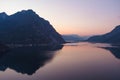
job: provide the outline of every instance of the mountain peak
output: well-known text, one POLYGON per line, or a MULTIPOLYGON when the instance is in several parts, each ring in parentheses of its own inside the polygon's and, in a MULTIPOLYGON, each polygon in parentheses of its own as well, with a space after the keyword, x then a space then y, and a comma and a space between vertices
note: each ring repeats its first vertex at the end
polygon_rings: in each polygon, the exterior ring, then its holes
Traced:
MULTIPOLYGON (((32 10, 33 9, 23 10, 16 13, 15 14, 25 14, 26 13, 26 14, 36 14, 35 11, 32 10)), ((14 15, 14 14, 13 15, 14 15)))
POLYGON ((35 12, 31 9, 29 9, 25 11, 31 12, 35 12))
POLYGON ((0 13, 0 18, 4 19, 8 16, 5 12, 1 12, 3 13, 0 13))
POLYGON ((110 32, 115 33, 120 31, 120 25, 117 26, 110 32))
POLYGON ((1 12, 0 15, 2 14, 3 15, 8 15, 4 12, 1 12))
POLYGON ((22 25, 24 23, 28 24, 26 23, 31 23, 38 22, 41 18, 38 14, 31 9, 27 9, 29 10, 24 10, 17 12, 14 14, 10 15, 10 18, 16 22, 19 22, 21 25, 21 22, 23 22, 22 25))
POLYGON ((120 30, 120 25, 119 25, 114 28, 118 30, 119 28, 120 30))
POLYGON ((27 9, 29 10, 23 10, 19 12, 24 12, 22 13, 26 12, 30 13, 34 13, 36 12, 31 9, 27 9))
POLYGON ((29 10, 22 10, 11 15, 9 16, 14 16, 23 15, 21 16, 26 15, 24 16, 29 15, 31 16, 32 15, 37 15, 36 12, 31 9, 27 9, 29 10))
POLYGON ((1 22, 0 20, 0 37, 1 35, 0 41, 5 44, 45 44, 49 45, 54 44, 61 44, 65 42, 64 40, 58 32, 56 32, 56 31, 50 23, 46 20, 42 18, 32 10, 30 9, 28 10, 23 10, 16 13, 12 15, 11 15, 5 19, 1 18, 3 19, 0 18, 1 22), (8 33, 5 33, 6 32, 8 33))

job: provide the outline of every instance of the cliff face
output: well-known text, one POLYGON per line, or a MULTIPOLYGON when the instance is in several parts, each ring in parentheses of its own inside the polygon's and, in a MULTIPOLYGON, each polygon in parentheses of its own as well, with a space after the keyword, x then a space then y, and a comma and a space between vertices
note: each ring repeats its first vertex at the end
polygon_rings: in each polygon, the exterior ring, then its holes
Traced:
POLYGON ((50 23, 46 20, 40 17, 32 10, 23 10, 23 11, 15 13, 15 14, 9 16, 5 13, 0 13, 0 42, 4 43, 5 44, 49 44, 47 45, 52 44, 63 44, 65 41, 64 40, 59 33, 56 32, 56 31, 50 23))
POLYGON ((109 43, 116 43, 114 44, 118 43, 116 44, 120 43, 120 25, 118 26, 116 26, 115 29, 114 29, 110 32, 103 35, 94 36, 89 38, 87 41, 92 42, 96 42, 109 43))

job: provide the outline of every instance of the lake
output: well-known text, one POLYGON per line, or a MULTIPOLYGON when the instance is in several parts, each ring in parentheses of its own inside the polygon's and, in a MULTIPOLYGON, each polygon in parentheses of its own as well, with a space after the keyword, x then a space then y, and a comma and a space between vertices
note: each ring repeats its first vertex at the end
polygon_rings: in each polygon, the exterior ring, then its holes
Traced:
POLYGON ((15 48, 5 53, 1 53, 0 58, 0 80, 120 80, 120 48, 118 47, 112 46, 108 44, 102 44, 98 43, 96 44, 84 42, 80 42, 82 43, 70 43, 66 44, 63 46, 55 46, 49 47, 51 46, 45 47, 25 47, 15 48))

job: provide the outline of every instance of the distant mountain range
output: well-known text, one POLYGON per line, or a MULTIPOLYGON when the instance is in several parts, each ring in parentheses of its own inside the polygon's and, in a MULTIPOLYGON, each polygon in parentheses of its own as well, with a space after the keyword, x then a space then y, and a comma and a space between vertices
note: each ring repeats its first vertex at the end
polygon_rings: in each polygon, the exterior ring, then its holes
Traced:
POLYGON ((114 29, 110 32, 103 35, 94 36, 89 38, 87 41, 92 42, 98 42, 103 43, 107 43, 120 44, 120 25, 118 26, 116 26, 115 29, 114 29))
POLYGON ((63 39, 67 42, 77 42, 84 41, 84 40, 88 39, 88 37, 84 37, 74 34, 70 34, 68 35, 62 35, 63 39))
POLYGON ((65 41, 64 40, 58 32, 56 32, 56 31, 50 23, 46 20, 40 17, 32 10, 23 10, 23 11, 15 13, 15 14, 8 16, 5 12, 1 13, 0 14, 0 42, 4 44, 45 44, 49 45, 56 44, 63 44, 65 41))

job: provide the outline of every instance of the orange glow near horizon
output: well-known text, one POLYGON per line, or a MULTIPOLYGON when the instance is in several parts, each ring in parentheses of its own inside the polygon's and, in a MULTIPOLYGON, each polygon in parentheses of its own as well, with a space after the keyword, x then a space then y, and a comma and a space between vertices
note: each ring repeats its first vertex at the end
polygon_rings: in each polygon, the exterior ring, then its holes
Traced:
MULTIPOLYGON (((70 28, 66 27, 59 27, 57 26, 56 28, 56 25, 52 26, 56 29, 56 31, 63 35, 76 34, 82 36, 87 36, 98 35, 105 34, 113 30, 117 25, 118 24, 111 26, 110 25, 110 24, 107 26, 112 28, 103 27, 99 28, 99 31, 97 27, 95 28, 90 27, 86 28, 82 28, 82 26, 79 30, 79 28, 68 27, 70 28)), ((100 27, 99 25, 98 27, 100 27)), ((89 26, 89 25, 88 24, 88 26, 89 26)))

